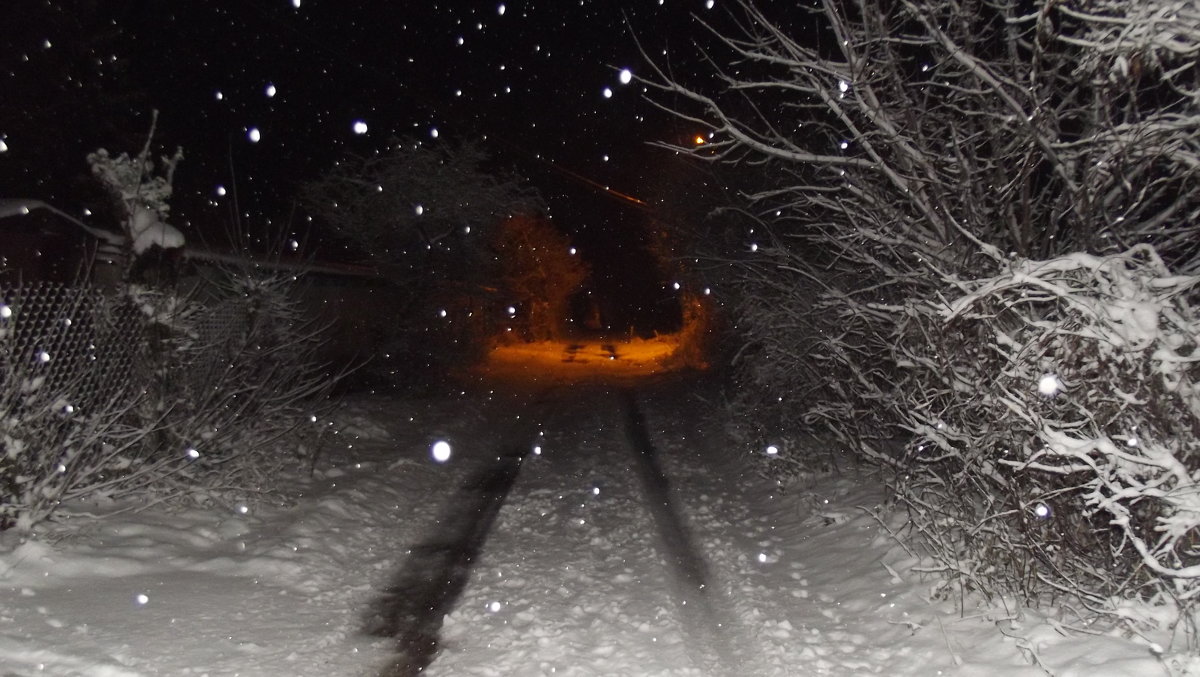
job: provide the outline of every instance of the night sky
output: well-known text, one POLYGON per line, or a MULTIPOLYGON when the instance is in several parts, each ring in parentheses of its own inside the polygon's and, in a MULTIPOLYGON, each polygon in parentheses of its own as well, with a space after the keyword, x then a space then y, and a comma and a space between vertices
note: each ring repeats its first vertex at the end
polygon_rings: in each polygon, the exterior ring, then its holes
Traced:
POLYGON ((529 179, 548 201, 553 219, 593 262, 599 284, 619 293, 646 295, 649 264, 632 245, 654 217, 672 218, 658 211, 664 186, 680 187, 664 175, 681 172, 679 161, 647 141, 688 139, 699 131, 662 113, 644 99, 642 85, 621 83, 621 69, 646 74, 635 37, 660 64, 679 71, 697 71, 694 40, 705 35, 697 20, 721 21, 722 8, 704 0, 546 0, 425 2, 326 0, 81 0, 76 2, 9 0, 0 42, 0 197, 40 198, 75 214, 98 198, 87 180, 86 153, 100 146, 136 154, 145 138, 152 108, 161 111, 157 141, 163 151, 182 145, 186 158, 177 171, 173 221, 186 233, 221 227, 230 217, 230 165, 237 176, 238 204, 247 223, 288 224, 297 185, 320 174, 345 152, 368 153, 403 135, 432 143, 475 138, 502 163, 529 179), (592 184, 609 187, 649 202, 650 209, 631 205, 592 184))

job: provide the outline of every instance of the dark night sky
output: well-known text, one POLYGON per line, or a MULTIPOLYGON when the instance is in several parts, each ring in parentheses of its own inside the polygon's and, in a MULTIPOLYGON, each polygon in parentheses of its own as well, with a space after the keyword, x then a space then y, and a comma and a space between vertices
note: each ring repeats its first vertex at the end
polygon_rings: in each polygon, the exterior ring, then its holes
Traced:
POLYGON ((702 33, 694 14, 713 21, 723 12, 704 0, 541 0, 432 2, 320 0, 19 0, 4 11, 11 24, 0 37, 0 197, 37 197, 70 210, 81 209, 87 152, 100 146, 133 153, 139 151, 153 109, 160 109, 159 146, 183 145, 186 157, 176 176, 175 220, 186 232, 227 222, 230 196, 219 197, 216 187, 230 185, 230 158, 237 169, 239 204, 250 222, 286 223, 297 184, 317 175, 348 150, 364 154, 406 134, 434 143, 461 138, 486 139, 485 148, 531 181, 548 200, 553 217, 619 291, 638 293, 647 264, 627 247, 649 216, 558 169, 562 168, 646 200, 675 163, 646 141, 688 138, 696 131, 667 117, 643 99, 641 85, 620 83, 619 68, 645 72, 634 36, 663 64, 695 71, 693 38, 702 33), (368 125, 366 134, 354 133, 358 120, 368 125), (252 143, 249 130, 258 130, 261 140, 252 143))

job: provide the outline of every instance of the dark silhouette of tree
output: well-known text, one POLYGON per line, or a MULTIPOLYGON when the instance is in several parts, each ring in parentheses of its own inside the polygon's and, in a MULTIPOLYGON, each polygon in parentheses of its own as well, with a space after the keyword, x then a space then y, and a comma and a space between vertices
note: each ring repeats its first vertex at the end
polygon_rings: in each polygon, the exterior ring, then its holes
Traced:
POLYGON ((488 336, 494 335, 503 316, 502 301, 495 297, 499 266, 489 247, 498 226, 514 214, 543 208, 541 197, 518 177, 495 167, 483 149, 472 143, 425 143, 409 139, 393 143, 389 150, 366 156, 351 156, 337 163, 327 174, 301 187, 301 204, 314 219, 317 233, 328 232, 345 242, 354 254, 377 265, 384 284, 368 333, 388 380, 431 382, 448 370, 480 358, 488 336))
POLYGON ((589 267, 576 255, 571 252, 569 239, 544 218, 536 215, 521 215, 506 220, 497 234, 493 247, 502 272, 503 289, 513 296, 511 304, 518 311, 513 319, 524 337, 531 340, 555 339, 563 336, 570 298, 589 277, 589 267))
POLYGON ((411 140, 395 141, 390 150, 366 156, 351 156, 339 162, 324 176, 301 187, 301 202, 309 213, 362 255, 376 262, 401 264, 407 267, 420 267, 411 260, 437 247, 444 249, 463 248, 465 254, 482 254, 483 230, 516 213, 542 208, 541 198, 518 177, 489 166, 490 158, 477 144, 427 143, 411 140))

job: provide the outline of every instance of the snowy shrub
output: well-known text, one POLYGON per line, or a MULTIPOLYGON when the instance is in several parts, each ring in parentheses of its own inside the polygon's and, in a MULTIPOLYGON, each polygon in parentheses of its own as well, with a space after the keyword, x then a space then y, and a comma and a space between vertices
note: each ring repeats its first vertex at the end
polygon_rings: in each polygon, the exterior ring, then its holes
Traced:
POLYGON ((52 514, 61 501, 87 496, 117 497, 144 487, 184 464, 179 458, 163 460, 151 457, 149 444, 161 424, 160 418, 146 417, 138 413, 146 398, 142 385, 133 375, 140 352, 129 347, 139 343, 140 329, 127 321, 135 316, 118 300, 77 289, 34 285, 7 291, 0 309, 0 530, 15 527, 25 531, 52 514))
POLYGON ((1150 246, 1141 245, 1121 254, 1102 257, 1074 254, 1046 261, 1016 261, 1001 275, 964 284, 960 297, 936 303, 915 300, 908 305, 908 340, 897 344, 896 361, 907 373, 906 424, 914 434, 896 490, 912 511, 912 524, 947 582, 988 593, 1017 593, 1031 599, 1065 595, 1085 605, 1078 613, 1127 614, 1126 598, 1173 605, 1187 613, 1200 589, 1200 362, 1200 320, 1193 307, 1200 278, 1172 275, 1150 246))
POLYGON ((290 292, 295 285, 293 275, 255 273, 224 270, 202 297, 199 293, 181 299, 174 294, 134 287, 129 292, 150 326, 148 400, 144 402, 143 417, 161 421, 156 430, 157 444, 169 454, 188 456, 192 463, 169 483, 202 493, 214 488, 243 492, 269 492, 277 473, 299 462, 299 452, 315 453, 314 440, 321 430, 315 422, 327 420, 328 395, 340 375, 331 372, 317 359, 326 329, 311 318, 290 292), (280 446, 286 440, 296 453, 281 453, 280 446))
POLYGON ((205 300, 133 286, 117 296, 106 296, 81 288, 67 288, 38 304, 49 293, 44 286, 10 291, 0 310, 0 484, 0 530, 15 527, 25 531, 51 516, 61 502, 74 499, 117 499, 133 495, 162 498, 189 496, 199 500, 243 499, 272 492, 280 472, 312 459, 332 402, 326 397, 340 374, 329 374, 315 358, 322 334, 288 293, 291 277, 256 277, 232 274, 205 300))
POLYGON ((1196 592, 1195 497, 1197 414, 1193 385, 1196 335, 1192 276, 1200 269, 1200 148, 1198 138, 1200 41, 1195 3, 1176 0, 1064 0, 1029 8, 1021 3, 825 2, 796 12, 746 0, 734 4, 735 19, 703 46, 715 73, 675 71, 651 63, 650 88, 687 125, 707 126, 710 142, 698 147, 664 141, 665 148, 761 178, 744 190, 750 223, 715 260, 731 266, 741 281, 733 322, 740 335, 733 411, 756 445, 806 424, 823 426, 866 459, 895 471, 915 529, 953 589, 1071 598, 1080 613, 1130 614, 1122 599, 1173 603, 1186 613, 1196 592), (816 33, 838 36, 836 41, 812 42, 816 33))
POLYGON ((122 233, 121 238, 128 262, 126 274, 132 269, 136 259, 156 247, 162 250, 177 249, 184 246, 185 239, 181 232, 166 222, 170 212, 170 198, 173 192, 173 178, 177 165, 183 158, 182 148, 177 148, 173 155, 160 157, 156 164, 151 148, 157 122, 157 111, 155 111, 145 145, 135 157, 125 153, 114 155, 102 148, 88 155, 87 160, 93 175, 112 198, 122 233))

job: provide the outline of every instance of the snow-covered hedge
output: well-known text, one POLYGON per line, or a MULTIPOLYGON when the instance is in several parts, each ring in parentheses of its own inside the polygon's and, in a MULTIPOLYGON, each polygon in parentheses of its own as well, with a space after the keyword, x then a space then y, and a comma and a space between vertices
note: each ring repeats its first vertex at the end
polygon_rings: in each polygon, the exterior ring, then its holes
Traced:
POLYGON ((893 361, 907 373, 900 379, 907 396, 895 402, 913 435, 896 482, 897 493, 910 508, 911 524, 949 591, 960 585, 986 593, 1016 593, 1030 600, 1064 594, 1088 607, 1079 611, 1127 616, 1133 612, 1122 600, 1136 599, 1187 611, 1200 591, 1200 392, 1200 321, 1193 306, 1199 278, 1173 275, 1149 246, 1141 245, 1120 254, 1101 257, 1073 254, 1046 261, 1015 261, 1000 275, 963 284, 958 298, 908 302, 893 361))
POLYGON ((107 297, 84 288, 69 288, 41 303, 34 299, 44 288, 9 290, 0 306, 0 532, 13 527, 25 532, 50 517, 62 502, 74 499, 113 500, 137 495, 148 501, 176 497, 229 503, 272 492, 279 473, 289 466, 300 467, 315 454, 330 403, 326 395, 337 379, 316 360, 322 329, 306 320, 300 306, 287 295, 291 279, 232 275, 204 299, 133 286, 107 297))

